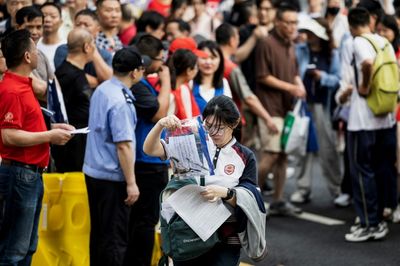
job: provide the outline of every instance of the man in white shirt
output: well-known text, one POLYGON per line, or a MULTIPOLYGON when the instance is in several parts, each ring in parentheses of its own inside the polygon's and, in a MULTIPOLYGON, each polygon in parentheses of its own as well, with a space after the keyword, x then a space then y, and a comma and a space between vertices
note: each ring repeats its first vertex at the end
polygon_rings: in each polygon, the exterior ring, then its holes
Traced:
POLYGON ((61 8, 57 4, 48 2, 41 6, 41 10, 44 16, 43 32, 43 36, 37 44, 37 48, 45 54, 50 64, 52 72, 55 73, 54 59, 55 53, 57 48, 62 44, 66 43, 66 40, 61 38, 58 32, 62 24, 62 19, 61 8))
MULTIPOLYGON (((369 26, 370 20, 368 11, 363 8, 355 8, 349 11, 348 17, 351 33, 354 37, 353 46, 353 68, 355 73, 353 81, 353 90, 350 101, 350 111, 348 125, 348 144, 350 166, 353 188, 354 204, 356 212, 360 220, 360 224, 351 227, 350 232, 345 235, 346 240, 352 242, 359 242, 384 238, 388 232, 387 225, 383 221, 384 197, 386 193, 385 189, 396 176, 395 164, 396 160, 396 131, 394 118, 392 113, 380 116, 375 116, 367 104, 366 98, 370 92, 371 79, 373 72, 373 65, 376 55, 374 47, 363 35, 371 39, 383 48, 386 39, 372 33, 369 26)), ((393 60, 395 56, 393 51, 393 60)))

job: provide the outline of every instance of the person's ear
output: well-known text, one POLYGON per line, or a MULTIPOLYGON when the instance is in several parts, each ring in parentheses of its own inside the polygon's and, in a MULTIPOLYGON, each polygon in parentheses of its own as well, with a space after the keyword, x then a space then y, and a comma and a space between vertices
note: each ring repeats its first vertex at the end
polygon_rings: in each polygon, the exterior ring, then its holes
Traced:
POLYGON ((31 55, 29 51, 26 51, 24 54, 24 60, 28 63, 30 64, 31 62, 31 55))
POLYGON ((86 42, 85 42, 83 46, 83 51, 85 54, 89 53, 90 49, 90 43, 86 42))

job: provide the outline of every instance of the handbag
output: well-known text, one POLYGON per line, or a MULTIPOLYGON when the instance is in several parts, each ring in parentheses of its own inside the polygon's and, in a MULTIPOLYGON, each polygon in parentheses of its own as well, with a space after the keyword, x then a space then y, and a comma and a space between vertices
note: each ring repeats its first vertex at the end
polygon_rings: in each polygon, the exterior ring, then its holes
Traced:
POLYGON ((306 115, 303 100, 298 99, 296 103, 294 110, 292 112, 288 112, 284 120, 284 125, 281 140, 281 147, 284 152, 288 154, 294 155, 298 155, 305 156, 306 152, 309 130, 310 118, 306 115))

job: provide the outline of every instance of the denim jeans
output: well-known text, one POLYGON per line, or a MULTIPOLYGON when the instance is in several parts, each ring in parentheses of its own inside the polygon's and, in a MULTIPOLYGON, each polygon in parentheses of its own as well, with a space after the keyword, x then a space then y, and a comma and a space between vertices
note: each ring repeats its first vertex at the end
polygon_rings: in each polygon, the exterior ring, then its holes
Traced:
POLYGON ((0 166, 0 265, 4 266, 7 265, 31 265, 32 256, 36 250, 38 239, 38 226, 42 202, 43 192, 43 185, 42 178, 40 174, 24 168, 15 166, 0 166))

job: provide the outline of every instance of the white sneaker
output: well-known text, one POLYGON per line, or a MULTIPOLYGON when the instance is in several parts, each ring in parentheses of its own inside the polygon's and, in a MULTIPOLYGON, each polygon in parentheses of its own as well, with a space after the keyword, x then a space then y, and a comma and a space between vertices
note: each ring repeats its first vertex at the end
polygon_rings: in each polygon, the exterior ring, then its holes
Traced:
POLYGON ((367 228, 361 227, 356 230, 356 231, 346 234, 345 237, 346 241, 353 242, 364 242, 368 240, 372 237, 372 232, 367 228))
POLYGON ((393 213, 393 215, 392 222, 395 223, 399 223, 400 221, 400 204, 399 204, 393 213))
POLYGON ((354 223, 350 228, 350 232, 353 233, 359 229, 360 227, 361 229, 361 225, 360 218, 357 216, 355 219, 354 223))
POLYGON ((387 225, 387 223, 383 221, 383 222, 379 223, 377 227, 369 227, 371 228, 360 227, 355 231, 345 235, 345 239, 350 242, 364 242, 370 240, 378 240, 382 239, 387 235, 389 231, 387 225))
POLYGON ((309 194, 306 194, 300 191, 296 191, 291 195, 290 200, 293 203, 306 203, 310 201, 310 197, 309 194))
POLYGON ((345 193, 338 195, 334 200, 334 204, 340 207, 348 207, 350 204, 350 195, 345 193))

